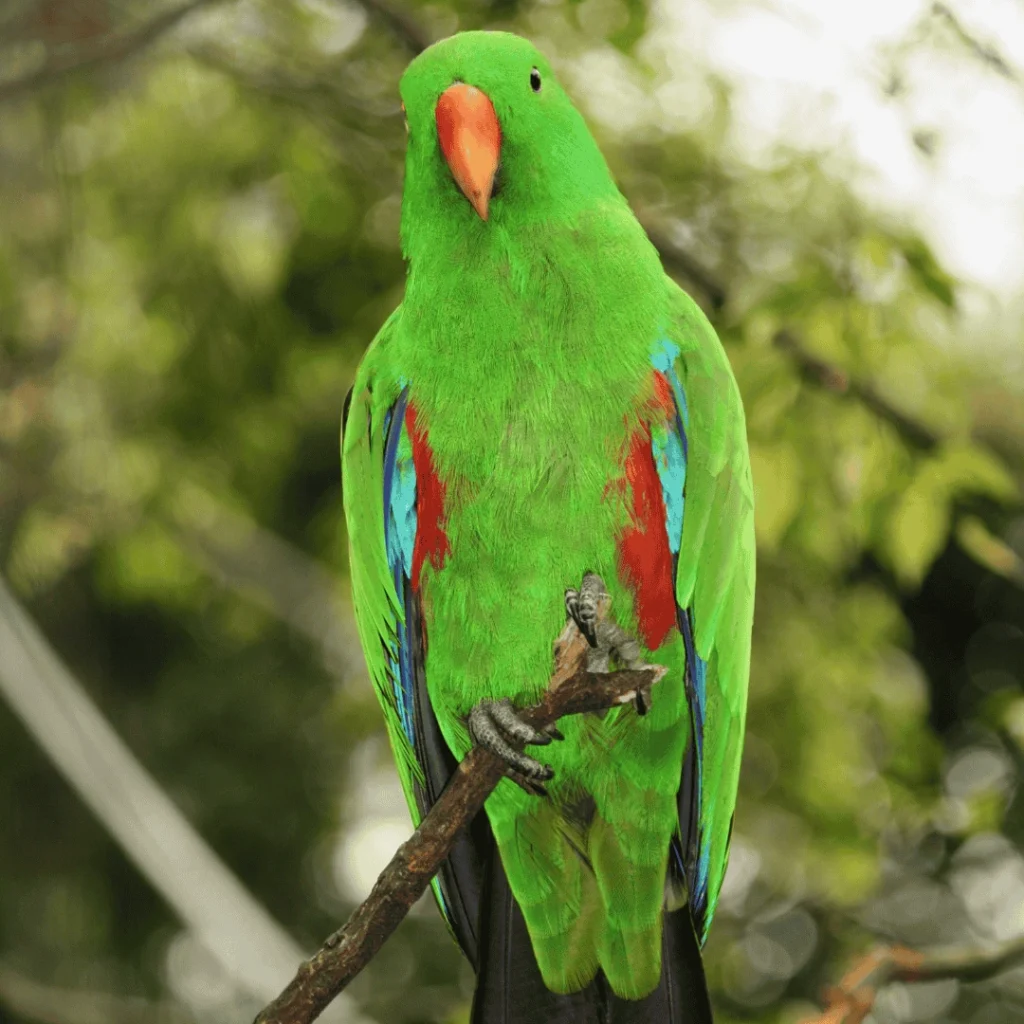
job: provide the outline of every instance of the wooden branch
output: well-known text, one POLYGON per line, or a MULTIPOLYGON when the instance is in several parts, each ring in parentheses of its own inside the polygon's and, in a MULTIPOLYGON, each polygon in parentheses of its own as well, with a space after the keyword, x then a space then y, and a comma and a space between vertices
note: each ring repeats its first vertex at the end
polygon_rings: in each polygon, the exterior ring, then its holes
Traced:
MULTIPOLYGON (((303 963, 287 988, 256 1017, 256 1024, 310 1024, 376 954, 438 872, 458 833, 472 821, 504 774, 504 763, 483 747, 474 747, 459 765, 442 794, 413 835, 399 849, 379 877, 367 899, 311 959, 303 963)), ((566 715, 600 711, 634 700, 638 690, 650 687, 661 679, 667 670, 660 666, 609 673, 589 673, 584 667, 588 643, 571 621, 555 643, 555 668, 542 701, 519 713, 523 719, 540 730, 566 715)))
POLYGON ((0 83, 0 102, 18 97, 77 72, 91 69, 104 64, 117 63, 144 49, 175 27, 181 21, 193 12, 224 0, 189 0, 180 6, 157 16, 130 32, 102 37, 92 44, 73 48, 49 60, 40 68, 23 76, 0 83))
POLYGON ((963 982, 976 982, 986 980, 1010 968, 1024 964, 1024 936, 988 950, 965 949, 926 953, 899 946, 883 947, 870 951, 857 962, 838 984, 825 992, 826 1008, 822 1014, 806 1020, 802 1024, 861 1024, 873 1008, 878 991, 887 984, 898 982, 910 983, 954 979, 963 982))

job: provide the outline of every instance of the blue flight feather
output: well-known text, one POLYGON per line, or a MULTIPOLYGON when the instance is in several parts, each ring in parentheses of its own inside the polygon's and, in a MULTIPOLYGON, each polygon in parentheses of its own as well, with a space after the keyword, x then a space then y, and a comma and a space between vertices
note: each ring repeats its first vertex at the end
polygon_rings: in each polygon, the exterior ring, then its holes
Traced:
MULTIPOLYGON (((407 600, 416 530, 416 482, 415 471, 405 427, 405 417, 409 387, 405 387, 385 419, 386 440, 383 471, 383 492, 386 552, 396 591, 404 609, 407 600)), ((415 676, 412 661, 412 644, 407 641, 407 615, 397 625, 397 652, 389 652, 393 678, 395 702, 403 729, 411 744, 415 744, 415 726, 413 716, 415 676)))
MULTIPOLYGON (((679 552, 685 506, 685 485, 689 443, 687 432, 689 420, 685 391, 677 370, 680 349, 671 341, 663 338, 656 347, 651 360, 653 367, 665 377, 671 388, 675 407, 674 429, 652 433, 652 449, 662 489, 666 513, 666 528, 674 565, 679 552)), ((689 878, 691 903, 695 921, 699 924, 707 904, 710 847, 703 839, 699 823, 701 817, 704 726, 706 715, 706 662, 696 652, 691 610, 677 608, 677 619, 686 650, 687 670, 686 689, 693 720, 693 735, 696 757, 695 798, 698 835, 690 837, 690 852, 674 847, 675 859, 681 871, 685 873, 685 858, 696 853, 696 863, 691 865, 689 878)))

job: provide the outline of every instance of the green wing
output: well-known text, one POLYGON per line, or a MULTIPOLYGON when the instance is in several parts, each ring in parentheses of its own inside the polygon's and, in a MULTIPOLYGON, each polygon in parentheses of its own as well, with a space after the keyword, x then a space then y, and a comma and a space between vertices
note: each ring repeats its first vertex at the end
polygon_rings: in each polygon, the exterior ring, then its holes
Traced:
POLYGON ((674 369, 683 386, 687 411, 687 450, 683 529, 676 571, 676 604, 689 615, 703 686, 703 732, 700 759, 697 829, 692 876, 699 891, 690 895, 699 931, 705 936, 715 909, 726 866, 741 760, 746 711, 755 579, 755 550, 752 485, 744 414, 738 389, 722 345, 706 317, 689 296, 670 281, 673 322, 670 334, 674 369))
MULTIPOLYGON (((390 351, 401 313, 400 306, 384 325, 360 365, 342 421, 342 470, 352 592, 358 630, 372 682, 381 705, 401 782, 416 827, 439 796, 456 765, 440 731, 427 694, 425 648, 419 598, 412 581, 417 522, 416 470, 406 416, 409 388, 390 351)), ((435 898, 455 937, 474 966, 477 954, 477 925, 484 842, 470 830, 461 834, 433 885, 435 898)))
POLYGON ((382 327, 360 365, 343 414, 341 439, 343 492, 349 547, 349 568, 355 616, 369 674, 384 713, 386 725, 401 780, 415 825, 419 823, 419 809, 414 798, 414 783, 422 780, 422 769, 402 725, 397 696, 396 657, 399 625, 404 622, 404 614, 386 552, 383 495, 384 491, 385 417, 396 396, 383 394, 376 367, 387 359, 388 342, 398 322, 400 306, 382 327))

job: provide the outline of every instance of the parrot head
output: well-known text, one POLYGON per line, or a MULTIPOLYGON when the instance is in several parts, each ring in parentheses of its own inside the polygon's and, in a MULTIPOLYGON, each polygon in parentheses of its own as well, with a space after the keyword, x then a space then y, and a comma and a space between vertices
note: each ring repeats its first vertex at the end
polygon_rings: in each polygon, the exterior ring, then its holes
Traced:
POLYGON ((414 230, 448 234, 480 233, 564 216, 617 191, 604 160, 583 119, 555 77, 547 60, 528 40, 510 33, 473 31, 458 34, 430 46, 409 65, 399 85, 408 133, 403 210, 403 239, 414 230))

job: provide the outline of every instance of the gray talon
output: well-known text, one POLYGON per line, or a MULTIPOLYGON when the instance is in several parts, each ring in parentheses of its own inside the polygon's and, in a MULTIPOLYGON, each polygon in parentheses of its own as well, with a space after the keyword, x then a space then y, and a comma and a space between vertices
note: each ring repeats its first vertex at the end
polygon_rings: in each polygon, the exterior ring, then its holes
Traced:
POLYGON ((553 769, 513 747, 506 738, 506 734, 524 743, 539 744, 551 743, 551 738, 521 720, 508 699, 496 702, 484 700, 470 711, 467 723, 469 733, 474 743, 487 749, 504 761, 508 767, 532 782, 550 780, 554 775, 553 769))
POLYGON ((541 783, 526 776, 511 768, 507 768, 505 772, 505 776, 515 783, 525 792, 529 795, 546 797, 549 795, 547 790, 541 783))
POLYGON ((601 591, 604 589, 599 577, 591 573, 585 573, 580 591, 570 588, 565 591, 565 605, 567 614, 571 617, 592 648, 596 648, 598 643, 596 631, 597 607, 597 601, 593 593, 593 584, 588 590, 588 583, 593 580, 597 581, 601 591))
MULTIPOLYGON (((642 657, 640 643, 613 620, 599 615, 603 602, 608 601, 608 593, 602 578, 595 573, 587 572, 583 577, 579 591, 569 589, 565 593, 566 609, 588 641, 592 649, 588 654, 586 666, 591 673, 604 673, 613 670, 613 659, 617 667, 633 670, 649 667, 642 657)), ((638 689, 633 701, 636 712, 641 716, 646 715, 652 705, 652 693, 649 685, 638 689)))
POLYGON ((636 711, 638 715, 642 716, 646 715, 651 706, 650 699, 650 695, 647 691, 647 687, 641 687, 637 689, 634 702, 636 711))
POLYGON ((546 745, 551 742, 552 737, 536 729, 521 719, 516 712, 508 698, 491 705, 490 711, 493 721, 498 725, 511 737, 525 744, 538 745, 546 745))

